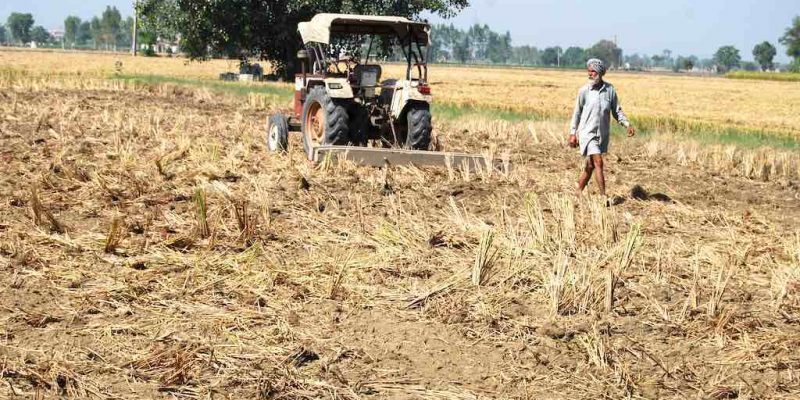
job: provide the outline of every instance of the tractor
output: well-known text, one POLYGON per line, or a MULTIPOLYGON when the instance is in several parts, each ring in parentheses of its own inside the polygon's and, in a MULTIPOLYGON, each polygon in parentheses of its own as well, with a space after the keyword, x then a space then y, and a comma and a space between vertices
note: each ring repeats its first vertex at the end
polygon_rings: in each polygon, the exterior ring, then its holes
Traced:
POLYGON ((432 97, 427 78, 427 62, 430 39, 430 25, 400 17, 335 14, 318 14, 309 21, 300 23, 297 27, 305 47, 297 53, 302 70, 295 78, 294 113, 288 117, 282 114, 273 115, 268 121, 267 144, 270 151, 281 151, 287 148, 289 131, 300 131, 303 147, 309 159, 314 159, 314 149, 323 146, 355 146, 428 150, 431 145, 432 121, 430 107, 432 97), (383 68, 371 59, 373 51, 377 52, 378 42, 397 44, 405 60, 406 70, 404 79, 383 79, 383 68), (356 51, 333 44, 332 37, 359 38, 356 51), (362 53, 365 46, 364 54, 345 54, 348 50, 354 53, 362 53))
POLYGON ((266 131, 268 150, 275 152, 287 151, 289 132, 300 132, 303 148, 309 160, 317 162, 331 156, 347 159, 361 165, 382 166, 396 164, 433 165, 464 169, 497 168, 499 161, 484 156, 431 150, 432 144, 431 88, 428 81, 428 61, 430 54, 430 24, 401 17, 336 14, 317 14, 310 21, 298 23, 298 30, 305 47, 297 52, 302 72, 295 76, 294 106, 291 115, 279 113, 269 117, 266 131), (395 49, 394 54, 404 57, 405 77, 383 79, 383 68, 371 59, 373 49, 376 55, 389 48, 395 49))

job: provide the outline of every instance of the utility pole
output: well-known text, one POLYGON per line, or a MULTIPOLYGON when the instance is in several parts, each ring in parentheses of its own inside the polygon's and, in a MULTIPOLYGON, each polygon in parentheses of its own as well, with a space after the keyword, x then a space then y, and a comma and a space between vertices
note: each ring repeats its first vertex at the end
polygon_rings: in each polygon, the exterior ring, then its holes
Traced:
POLYGON ((137 56, 137 47, 138 47, 137 43, 138 13, 138 0, 134 0, 134 12, 132 32, 132 39, 131 44, 132 42, 131 52, 133 56, 137 56))
POLYGON ((560 63, 561 49, 559 45, 557 48, 556 46, 557 60, 557 67, 560 68, 560 63))

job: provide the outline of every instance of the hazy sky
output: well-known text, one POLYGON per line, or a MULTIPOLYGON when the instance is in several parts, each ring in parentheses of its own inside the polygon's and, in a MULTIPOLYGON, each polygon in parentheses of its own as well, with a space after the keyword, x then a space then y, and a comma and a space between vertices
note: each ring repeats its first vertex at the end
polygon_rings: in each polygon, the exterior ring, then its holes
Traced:
MULTIPOLYGON (((784 47, 777 43, 795 15, 800 15, 800 0, 673 0, 661 1, 629 0, 599 1, 575 0, 471 0, 472 5, 458 16, 448 21, 462 28, 476 23, 487 24, 495 31, 510 31, 515 45, 529 44, 539 47, 558 45, 566 48, 571 45, 587 47, 604 38, 613 40, 615 35, 619 44, 627 54, 638 53, 655 54, 669 48, 676 55, 695 55, 708 58, 722 45, 734 45, 739 49, 744 59, 752 59, 752 47, 766 39, 778 47, 777 61, 788 62, 784 47)), ((107 4, 115 6, 126 16, 132 13, 132 1, 112 0, 0 0, 0 20, 4 21, 12 11, 31 12, 37 23, 49 28, 62 27, 64 17, 70 14, 85 18, 100 14, 107 4)), ((430 17, 431 22, 442 22, 440 18, 430 17)))

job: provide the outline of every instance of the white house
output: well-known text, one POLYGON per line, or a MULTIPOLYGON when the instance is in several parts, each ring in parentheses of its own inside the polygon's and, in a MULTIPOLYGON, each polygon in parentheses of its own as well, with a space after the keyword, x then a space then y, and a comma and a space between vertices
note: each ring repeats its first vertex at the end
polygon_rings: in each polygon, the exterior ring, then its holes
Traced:
POLYGON ((57 28, 49 30, 49 33, 52 37, 54 41, 58 41, 58 42, 62 41, 65 36, 65 32, 64 30, 59 28, 57 28))

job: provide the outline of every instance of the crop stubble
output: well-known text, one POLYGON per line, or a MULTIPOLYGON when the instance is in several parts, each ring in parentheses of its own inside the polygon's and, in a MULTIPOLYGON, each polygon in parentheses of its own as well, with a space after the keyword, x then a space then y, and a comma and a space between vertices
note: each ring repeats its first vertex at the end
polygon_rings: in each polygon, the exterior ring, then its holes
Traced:
POLYGON ((748 150, 678 141, 665 135, 614 142, 608 182, 622 203, 608 209, 592 196, 577 201, 571 194, 579 160, 564 147, 561 123, 467 119, 437 124, 437 133, 446 148, 508 155, 516 166, 511 172, 483 171, 467 175, 456 170, 396 167, 386 171, 343 164, 308 165, 294 137, 288 155, 267 154, 262 135, 267 110, 240 99, 172 85, 144 85, 69 75, 43 80, 21 73, 0 76, 2 157, 0 232, 0 359, 4 396, 137 397, 326 398, 623 397, 793 398, 800 390, 797 333, 800 304, 800 204, 797 184, 800 174, 797 154, 772 149, 748 150), (628 192, 636 183, 642 186, 633 199, 628 192))

